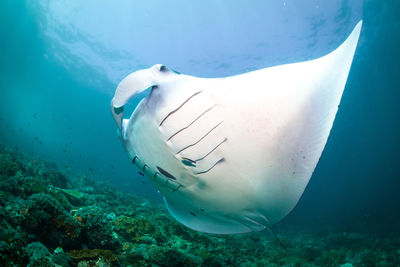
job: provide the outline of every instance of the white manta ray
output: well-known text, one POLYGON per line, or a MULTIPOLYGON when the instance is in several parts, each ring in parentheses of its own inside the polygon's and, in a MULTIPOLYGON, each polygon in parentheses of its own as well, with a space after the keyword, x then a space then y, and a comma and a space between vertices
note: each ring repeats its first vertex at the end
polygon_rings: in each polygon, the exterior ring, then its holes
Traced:
POLYGON ((111 110, 120 131, 124 145, 136 167, 150 179, 163 195, 168 210, 175 219, 188 227, 203 232, 229 234, 262 230, 286 216, 296 206, 317 164, 329 136, 345 85, 360 34, 361 20, 344 43, 331 53, 318 59, 297 63, 276 66, 226 78, 200 78, 177 73, 160 64, 131 73, 119 83, 111 103, 111 110), (139 103, 129 120, 123 118, 123 106, 134 96, 151 86, 151 93, 139 103))

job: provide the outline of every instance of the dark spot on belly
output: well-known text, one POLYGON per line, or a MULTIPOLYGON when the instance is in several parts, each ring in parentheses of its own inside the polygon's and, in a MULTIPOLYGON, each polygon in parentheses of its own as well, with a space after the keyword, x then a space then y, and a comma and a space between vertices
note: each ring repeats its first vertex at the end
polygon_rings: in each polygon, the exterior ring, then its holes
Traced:
POLYGON ((144 173, 139 171, 138 174, 142 176, 144 176, 144 173))
POLYGON ((165 176, 171 179, 176 180, 177 180, 176 177, 171 174, 165 170, 158 166, 157 167, 158 171, 165 176))
POLYGON ((194 212, 190 211, 192 212, 188 212, 193 216, 197 216, 194 212))

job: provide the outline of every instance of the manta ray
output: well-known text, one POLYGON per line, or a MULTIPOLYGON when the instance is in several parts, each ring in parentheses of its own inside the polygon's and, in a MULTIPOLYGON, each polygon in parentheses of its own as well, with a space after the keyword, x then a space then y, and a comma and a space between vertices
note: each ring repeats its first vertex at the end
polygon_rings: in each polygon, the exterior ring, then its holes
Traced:
POLYGON ((179 73, 161 64, 133 72, 120 82, 111 103, 111 111, 117 125, 124 146, 132 162, 141 174, 146 175, 163 196, 167 209, 174 218, 185 226, 201 232, 224 234, 243 233, 262 230, 281 220, 294 208, 302 195, 314 171, 329 136, 347 79, 358 41, 362 24, 361 20, 346 40, 333 52, 313 60, 271 67, 223 78, 201 78, 179 73), (139 102, 129 119, 124 119, 123 107, 131 98, 150 88, 150 94, 139 102))

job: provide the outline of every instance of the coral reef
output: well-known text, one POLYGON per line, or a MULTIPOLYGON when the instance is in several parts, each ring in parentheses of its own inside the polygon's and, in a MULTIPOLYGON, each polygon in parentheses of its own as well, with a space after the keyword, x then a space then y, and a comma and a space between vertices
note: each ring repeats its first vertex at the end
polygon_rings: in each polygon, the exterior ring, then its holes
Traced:
POLYGON ((55 165, 40 160, 25 157, 10 148, 0 147, 0 266, 195 266, 396 266, 400 266, 400 236, 380 237, 340 231, 327 231, 323 233, 291 234, 280 231, 281 245, 266 233, 254 233, 239 235, 214 235, 195 232, 178 223, 168 214, 163 205, 158 205, 133 195, 124 193, 104 182, 89 178, 84 175, 66 173, 57 169, 55 165))

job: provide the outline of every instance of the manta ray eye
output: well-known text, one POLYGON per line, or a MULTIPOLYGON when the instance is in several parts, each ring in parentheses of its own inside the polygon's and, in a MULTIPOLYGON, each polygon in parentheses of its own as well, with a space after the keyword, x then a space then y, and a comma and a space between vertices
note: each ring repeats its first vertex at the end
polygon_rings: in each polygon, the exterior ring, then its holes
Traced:
POLYGON ((160 72, 167 72, 170 70, 164 65, 163 64, 160 68, 160 72))
POLYGON ((181 73, 175 70, 171 69, 170 69, 164 65, 161 65, 159 69, 160 72, 164 72, 164 73, 172 71, 173 73, 177 74, 181 74, 181 73))
POLYGON ((158 166, 157 165, 157 169, 158 169, 160 173, 169 178, 175 180, 177 180, 176 177, 171 174, 165 170, 158 166))

